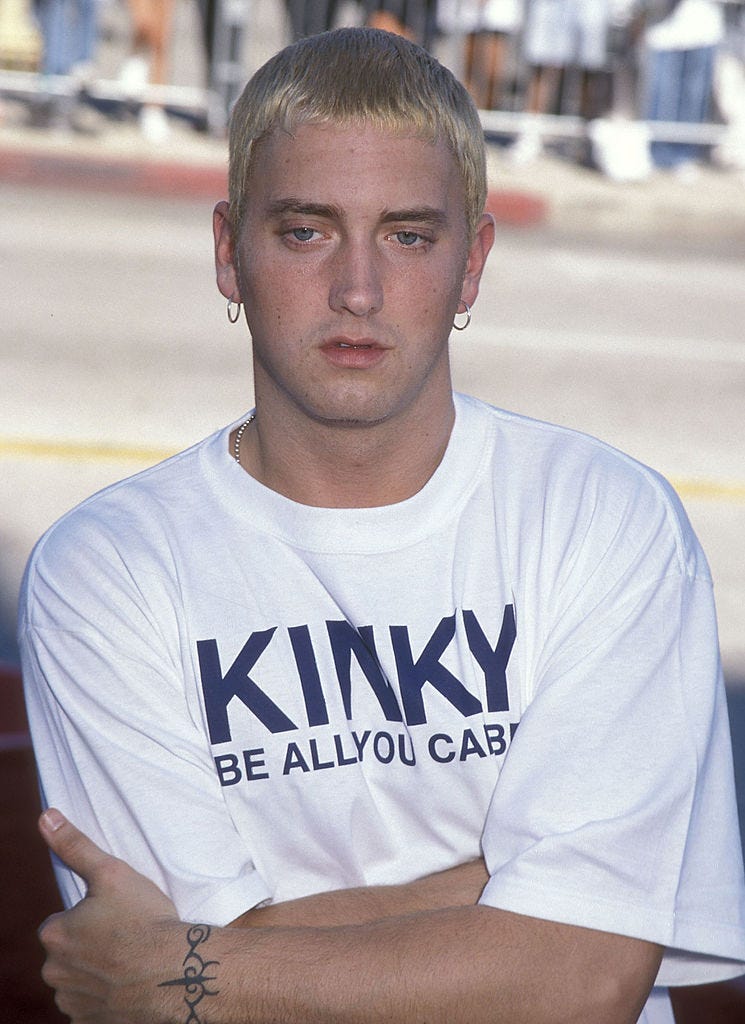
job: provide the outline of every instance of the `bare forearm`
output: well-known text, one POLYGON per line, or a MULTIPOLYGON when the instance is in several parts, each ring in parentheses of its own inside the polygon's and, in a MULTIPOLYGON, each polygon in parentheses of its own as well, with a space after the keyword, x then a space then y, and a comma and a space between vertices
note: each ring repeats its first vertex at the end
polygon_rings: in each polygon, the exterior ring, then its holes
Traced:
POLYGON ((430 1024, 501 1024, 558 1024, 564 1020, 582 1024, 634 1024, 657 969, 660 950, 646 943, 524 917, 484 907, 468 907, 390 918, 372 924, 319 928, 215 929, 204 947, 205 959, 218 961, 214 968, 216 996, 210 997, 204 1019, 219 1024, 361 1024, 383 1021, 430 1024))
POLYGON ((297 926, 324 927, 370 923, 388 918, 442 909, 475 905, 488 879, 484 861, 478 860, 434 874, 404 885, 376 886, 328 892, 249 911, 232 924, 241 927, 293 927, 297 926))
MULTIPOLYGON (((77 1024, 378 1024, 562 1024, 634 1024, 657 971, 662 949, 645 942, 472 905, 414 911, 371 921, 333 926, 213 928, 178 921, 173 904, 152 882, 105 853, 54 810, 41 817, 40 828, 51 849, 88 882, 88 894, 75 908, 46 920, 39 933, 47 953, 43 977, 56 991, 57 1005, 77 1024)), ((442 892, 470 903, 480 867, 424 880, 393 901, 400 909, 405 901, 443 902, 442 892)), ((377 912, 389 912, 392 890, 383 890, 377 912)), ((334 906, 347 908, 356 898, 350 893, 334 906)))

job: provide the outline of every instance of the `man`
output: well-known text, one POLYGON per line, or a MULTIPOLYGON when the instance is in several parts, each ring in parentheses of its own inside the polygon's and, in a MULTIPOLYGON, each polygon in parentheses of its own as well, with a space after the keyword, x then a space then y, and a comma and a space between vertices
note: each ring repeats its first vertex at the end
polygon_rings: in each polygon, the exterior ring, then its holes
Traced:
POLYGON ((58 867, 68 909, 41 929, 48 955, 45 977, 73 1022, 236 1021, 576 1022, 622 1024, 672 1019, 663 985, 734 976, 745 969, 743 883, 709 569, 675 496, 657 475, 591 438, 515 416, 452 393, 448 355, 450 327, 467 325, 495 228, 487 215, 483 136, 465 90, 424 50, 385 32, 349 29, 303 41, 276 56, 252 78, 236 108, 231 129, 230 204, 218 203, 214 219, 217 280, 232 320, 242 303, 253 341, 256 412, 162 465, 99 494, 62 520, 38 545, 27 572, 20 619, 29 709, 47 805, 40 827, 51 848, 76 874, 58 867))

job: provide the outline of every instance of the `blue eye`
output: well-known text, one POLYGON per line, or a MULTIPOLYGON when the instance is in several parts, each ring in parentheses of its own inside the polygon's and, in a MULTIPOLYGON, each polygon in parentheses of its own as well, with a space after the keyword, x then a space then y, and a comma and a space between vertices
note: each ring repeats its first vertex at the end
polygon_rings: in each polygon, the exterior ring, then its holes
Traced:
POLYGON ((292 235, 297 241, 306 242, 311 240, 315 233, 314 229, 306 227, 300 227, 292 230, 292 235))
POLYGON ((396 233, 396 237, 400 244, 407 246, 413 246, 419 240, 421 236, 415 232, 411 231, 401 231, 396 233))

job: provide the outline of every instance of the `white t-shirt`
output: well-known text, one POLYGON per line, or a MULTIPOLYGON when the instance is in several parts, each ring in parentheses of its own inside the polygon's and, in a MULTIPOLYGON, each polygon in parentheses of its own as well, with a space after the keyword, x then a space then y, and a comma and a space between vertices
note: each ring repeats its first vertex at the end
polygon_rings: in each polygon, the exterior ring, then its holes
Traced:
POLYGON ((437 24, 442 32, 450 34, 489 32, 515 33, 520 29, 523 19, 524 0, 438 0, 437 9, 437 24))
MULTIPOLYGON (((593 438, 507 413, 457 395, 455 427, 443 461, 425 487, 408 500, 388 507, 340 510, 302 506, 258 484, 235 463, 228 450, 229 427, 169 461, 103 491, 63 518, 37 545, 27 570, 19 620, 29 714, 46 803, 56 805, 100 843, 158 882, 186 919, 226 924, 254 905, 337 888, 407 881, 484 855, 491 876, 481 902, 520 913, 644 938, 667 946, 658 984, 713 980, 745 972, 745 901, 728 729, 709 568, 677 498, 660 476, 593 438)), ((83 895, 80 881, 61 868, 58 876, 68 904, 83 895)))

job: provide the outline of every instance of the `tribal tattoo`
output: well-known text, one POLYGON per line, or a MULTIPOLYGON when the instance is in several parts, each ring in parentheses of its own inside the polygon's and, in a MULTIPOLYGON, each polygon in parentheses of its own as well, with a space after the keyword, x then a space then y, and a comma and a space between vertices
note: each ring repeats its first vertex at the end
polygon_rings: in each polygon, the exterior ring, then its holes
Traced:
POLYGON ((220 965, 218 960, 205 960, 196 950, 197 946, 207 941, 211 933, 211 927, 201 924, 190 926, 186 936, 189 950, 183 961, 183 976, 159 984, 158 987, 171 987, 182 986, 184 990, 184 1000, 189 1013, 184 1024, 203 1024, 203 1020, 199 1015, 196 1008, 206 996, 216 996, 220 990, 208 988, 208 983, 216 980, 215 974, 207 974, 209 969, 220 965))

